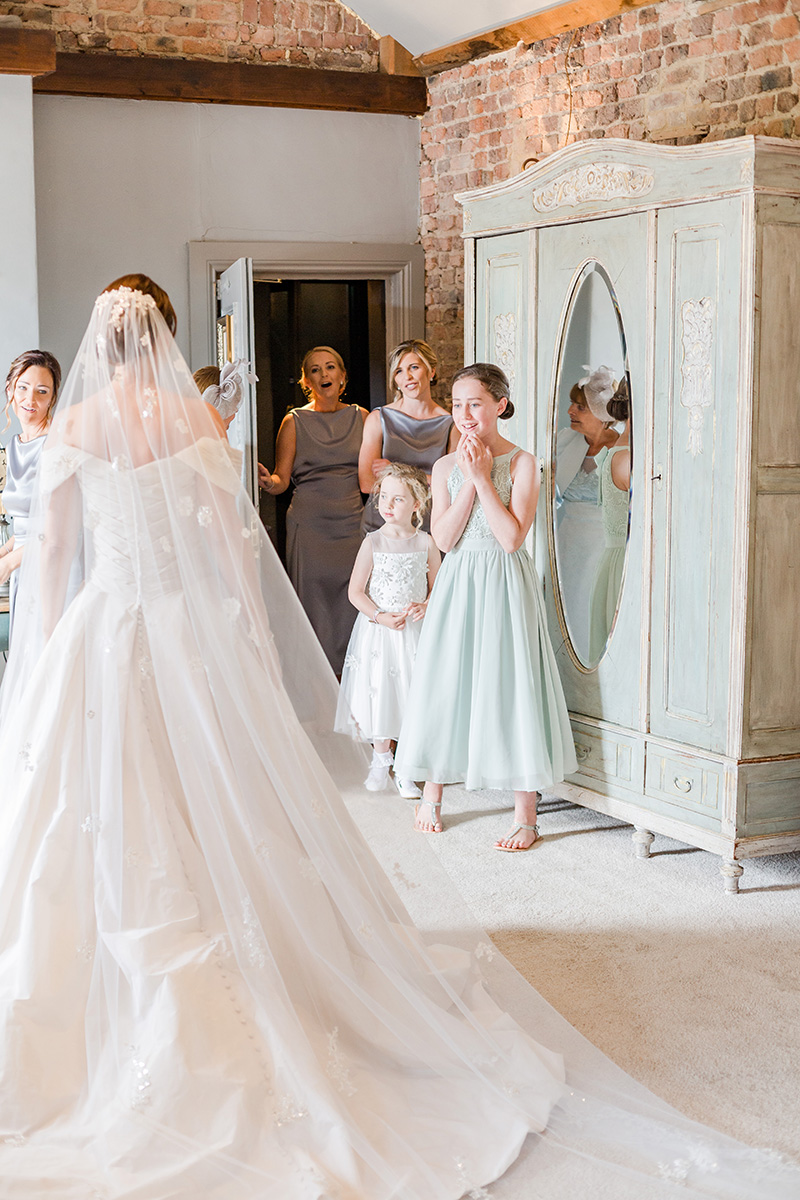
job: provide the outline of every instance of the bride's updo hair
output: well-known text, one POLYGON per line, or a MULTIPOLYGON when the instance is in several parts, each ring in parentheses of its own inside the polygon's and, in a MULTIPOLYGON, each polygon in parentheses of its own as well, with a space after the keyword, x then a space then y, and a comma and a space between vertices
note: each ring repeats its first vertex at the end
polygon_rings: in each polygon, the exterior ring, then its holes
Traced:
POLYGON ((623 378, 617 387, 612 397, 608 402, 607 406, 609 415, 613 421, 627 421, 630 416, 630 402, 627 378, 623 378))
POLYGON ((488 363, 475 363, 458 370, 453 377, 451 387, 458 381, 465 378, 475 378, 498 404, 501 400, 506 399, 506 407, 499 415, 499 419, 506 420, 513 416, 515 409, 510 397, 510 387, 508 379, 504 372, 494 364, 488 363))
POLYGON ((162 315, 173 337, 177 328, 177 316, 167 293, 148 276, 140 273, 135 273, 122 276, 111 283, 103 290, 103 294, 122 288, 127 288, 151 296, 162 315))

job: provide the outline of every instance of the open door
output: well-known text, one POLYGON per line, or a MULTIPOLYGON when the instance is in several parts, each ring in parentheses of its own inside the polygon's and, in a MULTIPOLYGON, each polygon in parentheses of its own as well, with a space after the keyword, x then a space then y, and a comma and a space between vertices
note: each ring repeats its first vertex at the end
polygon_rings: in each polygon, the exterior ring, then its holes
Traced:
MULTIPOLYGON (((246 371, 255 372, 255 342, 253 308, 253 267, 251 258, 240 258, 220 275, 217 285, 218 312, 216 337, 217 363, 220 368, 228 361, 243 359, 247 364, 246 371)), ((228 431, 229 442, 243 453, 242 482, 257 509, 258 505, 256 389, 253 383, 245 381, 242 404, 228 431)))

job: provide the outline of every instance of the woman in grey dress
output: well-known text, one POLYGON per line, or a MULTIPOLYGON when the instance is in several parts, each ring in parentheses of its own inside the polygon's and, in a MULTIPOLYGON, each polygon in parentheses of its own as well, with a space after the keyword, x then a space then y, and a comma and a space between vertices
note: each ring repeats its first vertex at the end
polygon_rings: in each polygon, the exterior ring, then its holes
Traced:
POLYGON ((363 508, 358 479, 358 461, 367 410, 341 401, 348 377, 340 354, 325 346, 312 348, 303 359, 301 385, 310 402, 286 415, 278 431, 275 472, 260 467, 259 485, 272 494, 282 494, 292 482, 295 490, 287 516, 287 571, 335 674, 341 675, 347 645, 356 614, 347 597, 350 575, 361 540, 360 526, 363 508))
POLYGON ((21 426, 20 432, 14 435, 7 447, 7 475, 2 497, 6 513, 13 521, 13 535, 0 549, 0 584, 10 582, 9 601, 10 622, 9 640, 13 634, 13 622, 17 585, 40 456, 55 405, 61 380, 61 366, 52 354, 38 349, 24 352, 11 363, 6 382, 6 429, 13 413, 21 426))
MULTIPOLYGON (((394 397, 390 403, 370 413, 366 420, 359 462, 359 480, 362 492, 371 493, 380 472, 390 461, 417 467, 425 472, 429 479, 434 464, 439 458, 455 449, 458 438, 450 413, 431 398, 431 386, 436 374, 437 358, 431 347, 420 339, 409 339, 396 347, 389 359, 389 378, 394 397)), ((364 511, 362 533, 371 532, 383 525, 374 500, 371 495, 364 511)), ((423 528, 429 531, 429 516, 425 516, 423 528)))

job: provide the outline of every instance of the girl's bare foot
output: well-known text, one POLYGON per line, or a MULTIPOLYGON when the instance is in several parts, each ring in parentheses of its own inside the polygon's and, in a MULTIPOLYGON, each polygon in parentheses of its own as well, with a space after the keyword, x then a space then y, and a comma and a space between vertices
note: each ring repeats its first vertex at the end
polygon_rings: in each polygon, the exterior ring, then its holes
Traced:
POLYGON ((414 830, 429 833, 439 833, 443 831, 441 820, 441 807, 442 785, 427 782, 424 787, 422 800, 415 807, 415 813, 414 830))
POLYGON ((511 852, 520 852, 530 849, 540 838, 537 826, 521 824, 515 826, 507 836, 494 843, 494 849, 511 852))

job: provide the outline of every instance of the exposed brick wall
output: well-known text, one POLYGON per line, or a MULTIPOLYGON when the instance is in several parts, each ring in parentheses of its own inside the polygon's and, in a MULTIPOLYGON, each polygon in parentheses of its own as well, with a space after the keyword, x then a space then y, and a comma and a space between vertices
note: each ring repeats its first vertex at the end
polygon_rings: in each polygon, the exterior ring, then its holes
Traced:
POLYGON ((520 171, 526 159, 546 156, 572 140, 610 136, 673 144, 685 144, 749 134, 800 138, 800 0, 663 0, 660 4, 632 11, 563 36, 482 59, 430 79, 431 108, 422 121, 421 232, 426 255, 428 335, 440 355, 444 380, 461 364, 463 343, 463 262, 460 209, 453 199, 457 191, 501 181, 520 171), (571 122, 569 85, 573 89, 571 122))
POLYGON ((372 30, 338 0, 134 0, 0 0, 0 13, 19 15, 26 26, 54 31, 59 51, 107 52, 254 62, 280 62, 299 66, 374 71, 378 69, 378 40, 372 30))

